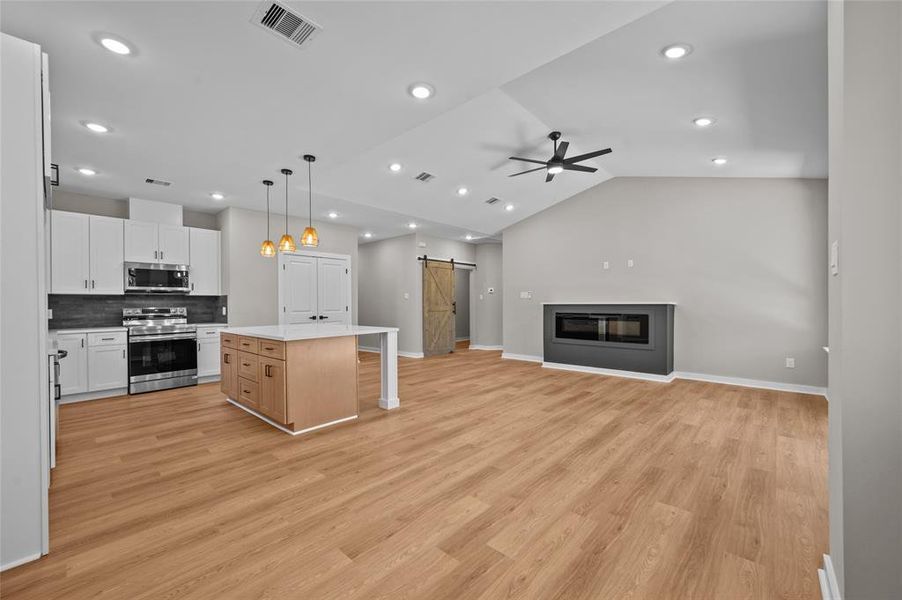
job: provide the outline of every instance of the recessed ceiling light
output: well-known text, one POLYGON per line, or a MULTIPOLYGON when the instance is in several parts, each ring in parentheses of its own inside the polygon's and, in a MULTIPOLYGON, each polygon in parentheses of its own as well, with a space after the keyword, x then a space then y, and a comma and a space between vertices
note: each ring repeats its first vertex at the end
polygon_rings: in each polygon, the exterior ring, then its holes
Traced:
POLYGON ((222 200, 224 199, 224 195, 222 193, 218 192, 214 192, 210 194, 210 197, 215 200, 222 200))
POLYGON ((674 44, 664 48, 661 52, 667 59, 680 59, 685 57, 692 52, 692 47, 687 44, 674 44))
POLYGON ((457 194, 460 196, 464 196, 468 194, 469 190, 465 187, 459 187, 457 190, 457 194))
POLYGON ((726 157, 716 157, 714 158, 710 161, 714 164, 719 166, 724 165, 728 162, 726 157))
POLYGON ((366 238, 372 238, 373 236, 374 235, 370 232, 366 232, 362 235, 366 238))
POLYGON ((76 170, 83 175, 88 176, 92 176, 96 175, 96 171, 92 169, 84 167, 80 168, 76 170))
POLYGON ((698 127, 704 128, 712 125, 717 121, 712 117, 697 117, 691 122, 698 127))
POLYGON ((402 166, 400 163, 393 163, 389 165, 389 170, 396 173, 402 170, 402 166))
POLYGON ((91 122, 85 122, 84 126, 90 130, 96 133, 107 133, 109 130, 109 128, 103 125, 97 123, 91 122))
POLYGON ((467 234, 465 237, 466 240, 468 241, 472 240, 474 236, 470 235, 472 234, 467 234))
POLYGON ((414 83, 407 89, 410 95, 419 100, 424 100, 428 99, 434 95, 435 91, 433 87, 426 83, 414 83))
POLYGON ((333 211, 332 211, 328 213, 328 217, 332 219, 334 219, 338 218, 339 214, 337 212, 333 211))
POLYGON ((412 229, 416 229, 417 228, 417 224, 413 222, 411 222, 408 224, 408 228, 412 229))
POLYGON ((116 54, 123 55, 131 54, 131 48, 123 42, 117 39, 110 37, 104 37, 100 39, 100 43, 108 50, 116 54))
POLYGON ((505 206, 505 210, 509 212, 514 210, 514 208, 515 208, 513 204, 508 204, 505 206))

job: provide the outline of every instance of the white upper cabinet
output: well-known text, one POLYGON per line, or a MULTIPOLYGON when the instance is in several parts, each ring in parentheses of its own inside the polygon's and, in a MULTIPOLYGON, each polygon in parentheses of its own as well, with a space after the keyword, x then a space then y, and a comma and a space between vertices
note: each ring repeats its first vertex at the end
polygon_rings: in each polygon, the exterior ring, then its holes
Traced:
POLYGON ((122 294, 124 274, 123 260, 123 219, 57 211, 51 211, 51 294, 122 294))
POLYGON ((185 265, 189 265, 189 232, 188 228, 178 225, 158 224, 158 233, 159 262, 167 264, 185 265))
MULTIPOLYGON (((89 269, 89 215, 57 211, 51 212, 51 293, 60 294, 89 294, 89 269)), ((120 280, 124 276, 120 272, 120 280)))
POLYGON ((125 261, 130 262, 154 263, 159 262, 158 233, 158 223, 128 220, 125 223, 124 246, 125 261))
POLYGON ((90 227, 89 244, 90 284, 90 292, 98 294, 124 294, 124 264, 123 243, 124 223, 122 219, 97 216, 91 216, 89 222, 90 227))
POLYGON ((196 228, 188 228, 189 233, 190 259, 187 263, 190 265, 189 278, 191 285, 191 295, 220 295, 220 232, 218 231, 196 228))

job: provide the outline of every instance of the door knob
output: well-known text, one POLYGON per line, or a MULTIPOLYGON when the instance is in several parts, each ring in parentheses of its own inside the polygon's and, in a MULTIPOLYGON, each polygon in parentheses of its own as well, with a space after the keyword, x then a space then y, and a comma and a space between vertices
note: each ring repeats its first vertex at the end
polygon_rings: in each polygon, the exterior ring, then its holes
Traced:
POLYGON ((316 320, 317 318, 317 316, 315 315, 313 315, 308 318, 311 320, 316 320))

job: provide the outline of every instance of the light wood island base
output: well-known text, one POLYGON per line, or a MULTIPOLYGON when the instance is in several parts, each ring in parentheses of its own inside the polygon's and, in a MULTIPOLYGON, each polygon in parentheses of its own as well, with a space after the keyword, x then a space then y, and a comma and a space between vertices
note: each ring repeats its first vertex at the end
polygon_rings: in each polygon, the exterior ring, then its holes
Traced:
MULTIPOLYGON (((355 419, 359 414, 357 334, 382 333, 384 338, 396 337, 397 329, 307 325, 303 326, 281 326, 229 329, 221 331, 221 390, 229 402, 286 433, 297 435, 355 419)), ((384 351, 383 362, 390 367, 383 369, 384 388, 394 389, 393 402, 379 404, 385 408, 397 408, 397 360, 390 361, 384 351), (393 379, 394 385, 384 385, 393 379)))

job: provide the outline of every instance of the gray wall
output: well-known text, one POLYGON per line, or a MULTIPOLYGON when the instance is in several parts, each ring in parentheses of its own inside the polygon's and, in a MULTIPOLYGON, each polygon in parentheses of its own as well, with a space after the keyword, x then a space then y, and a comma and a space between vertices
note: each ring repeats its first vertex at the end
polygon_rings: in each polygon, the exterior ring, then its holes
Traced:
POLYGON ((457 340, 469 339, 471 314, 470 313, 470 271, 463 269, 456 269, 454 274, 456 315, 455 316, 455 336, 457 340))
MULTIPOLYGON (((128 219, 129 215, 128 199, 113 199, 67 191, 60 188, 53 188, 53 208, 59 210, 128 219)), ((183 207, 183 226, 207 229, 219 229, 217 222, 217 217, 215 213, 198 212, 183 207)))
MULTIPOLYGON (((421 307, 416 304, 416 277, 418 273, 415 262, 416 236, 412 234, 365 244, 359 247, 359 278, 360 293, 359 322, 363 325, 399 327, 398 347, 400 352, 415 353, 423 352, 420 321, 421 307), (405 292, 409 298, 404 298, 405 292)), ((374 336, 363 336, 360 341, 361 346, 378 348, 378 339, 374 336)))
POLYGON ((902 4, 895 2, 845 2, 830 3, 829 12, 830 148, 830 195, 829 240, 839 240, 839 274, 829 280, 830 359, 829 363, 830 551, 847 600, 902 598, 902 356, 902 123, 902 4))
MULTIPOLYGON (((228 295, 229 311, 229 324, 235 326, 246 326, 278 323, 278 295, 277 260, 259 255, 259 248, 266 235, 266 213, 238 208, 228 208, 219 214, 218 222, 222 235, 223 294, 228 295)), ((320 244, 316 251, 350 255, 352 280, 352 322, 357 324, 358 248, 358 229, 329 223, 314 222, 319 234, 320 244)), ((276 243, 284 230, 284 216, 272 215, 271 239, 276 243)), ((307 224, 307 219, 289 217, 289 230, 296 239, 307 224)))
POLYGON ((502 347, 503 284, 502 275, 502 244, 486 243, 476 245, 476 262, 479 268, 471 274, 471 320, 472 324, 470 346, 502 347), (488 294, 489 287, 494 288, 494 294, 488 294))
POLYGON ((826 181, 822 180, 702 178, 617 178, 598 185, 503 231, 504 281, 504 349, 507 353, 542 356, 542 302, 676 302, 675 324, 675 370, 680 371, 813 386, 826 386, 826 296, 825 254, 827 217, 826 181), (786 357, 795 357, 796 369, 784 368, 786 357), (532 291, 532 300, 520 299, 520 291, 532 291))

